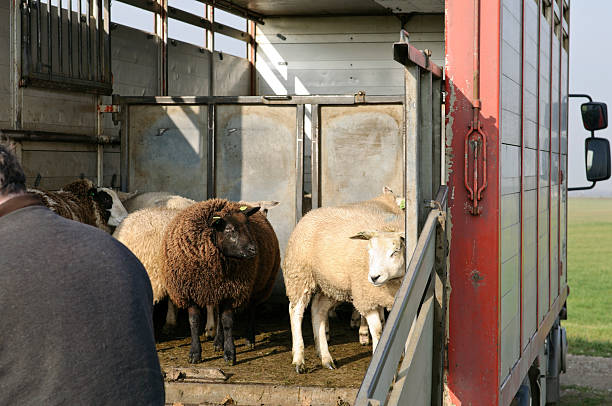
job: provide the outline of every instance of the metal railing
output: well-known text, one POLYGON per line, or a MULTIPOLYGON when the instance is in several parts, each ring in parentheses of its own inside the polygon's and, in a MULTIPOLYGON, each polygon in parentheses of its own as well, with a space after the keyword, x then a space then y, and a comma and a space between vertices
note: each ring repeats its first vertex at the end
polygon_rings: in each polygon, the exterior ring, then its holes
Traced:
POLYGON ((443 285, 445 277, 437 272, 446 267, 446 245, 445 224, 448 187, 443 185, 439 189, 435 200, 430 203, 433 209, 429 212, 395 301, 388 318, 380 340, 366 373, 355 402, 355 406, 367 406, 415 404, 430 404, 435 390, 433 377, 437 372, 433 361, 435 333, 434 315, 437 297, 439 293, 437 277, 441 277, 443 285))
POLYGON ((56 5, 52 5, 52 0, 21 0, 21 42, 22 70, 20 86, 46 87, 101 94, 112 94, 112 86, 110 51, 110 15, 109 0, 79 0, 77 8, 73 7, 73 0, 58 0, 56 5))

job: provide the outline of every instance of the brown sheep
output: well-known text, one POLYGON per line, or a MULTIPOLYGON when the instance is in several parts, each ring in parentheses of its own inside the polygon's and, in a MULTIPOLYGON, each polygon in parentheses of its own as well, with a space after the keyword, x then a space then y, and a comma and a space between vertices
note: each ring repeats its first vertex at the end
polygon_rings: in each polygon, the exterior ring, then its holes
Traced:
POLYGON ((84 223, 101 229, 109 233, 111 232, 110 226, 117 226, 128 214, 115 192, 107 188, 96 188, 90 180, 86 179, 81 179, 68 184, 58 191, 54 192, 46 191, 35 189, 28 189, 28 192, 33 194, 39 197, 45 206, 59 215, 66 218, 84 223))
POLYGON ((170 299, 180 308, 188 308, 192 342, 189 357, 189 363, 201 362, 201 349, 199 334, 201 322, 200 309, 208 305, 218 306, 219 314, 214 346, 216 350, 224 348, 224 360, 233 366, 236 359, 232 331, 234 310, 246 309, 248 313, 247 346, 254 347, 255 340, 254 323, 255 306, 269 298, 280 267, 280 253, 277 237, 271 225, 257 207, 251 207, 220 199, 214 199, 197 203, 178 214, 167 227, 163 245, 165 263, 163 274, 170 299))

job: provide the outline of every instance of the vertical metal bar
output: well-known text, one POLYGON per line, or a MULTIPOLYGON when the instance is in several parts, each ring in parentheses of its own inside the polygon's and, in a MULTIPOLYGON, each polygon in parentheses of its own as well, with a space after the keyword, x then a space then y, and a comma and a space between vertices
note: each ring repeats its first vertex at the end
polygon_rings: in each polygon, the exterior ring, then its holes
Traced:
POLYGON ((48 56, 47 60, 48 64, 48 71, 49 79, 51 79, 52 71, 52 60, 53 62, 52 53, 52 31, 51 4, 51 0, 47 0, 47 18, 48 22, 47 33, 48 56))
POLYGON ((561 291, 561 270, 563 266, 561 259, 561 192, 562 152, 562 101, 563 103, 562 79, 563 63, 562 65, 563 45, 563 5, 561 2, 560 7, 561 13, 559 27, 559 73, 559 84, 558 88, 559 92, 558 97, 559 102, 558 115, 559 115, 558 122, 558 173, 557 186, 558 190, 557 203, 557 277, 558 282, 557 287, 557 295, 559 295, 561 291))
POLYGON ((103 21, 103 7, 102 0, 97 0, 97 22, 96 26, 97 34, 97 59, 98 61, 96 69, 97 73, 97 77, 96 77, 98 81, 103 81, 103 75, 104 65, 103 52, 104 48, 103 37, 104 26, 103 21))
MULTIPOLYGON (((418 224, 421 198, 419 170, 420 166, 419 142, 420 138, 419 114, 420 102, 419 98, 420 80, 419 68, 417 65, 405 66, 405 100, 404 104, 405 116, 404 118, 405 134, 404 146, 405 150, 404 193, 406 206, 405 227, 406 239, 416 241, 418 238, 418 224)), ((406 260, 406 268, 410 264, 406 260)))
MULTIPOLYGON (((103 185, 103 171, 104 151, 104 145, 102 144, 97 144, 97 187, 102 187, 103 185)), ((99 116, 102 113, 98 113, 99 116)))
POLYGON ((296 129, 297 133, 296 152, 296 167, 297 171, 296 190, 296 224, 301 219, 303 212, 303 184, 304 170, 303 166, 304 158, 304 149, 303 145, 304 141, 304 116, 305 108, 304 104, 298 104, 296 107, 296 129))
POLYGON ((216 104, 212 103, 208 105, 207 130, 208 146, 207 153, 208 157, 207 172, 207 198, 210 199, 216 197, 216 148, 215 125, 216 104))
POLYGON ((62 36, 63 32, 62 15, 62 0, 58 0, 57 8, 59 13, 57 14, 58 20, 58 50, 59 72, 63 74, 63 40, 62 36))
POLYGON ((250 95, 256 95, 256 48, 257 44, 255 40, 256 34, 256 26, 255 22, 251 20, 247 20, 248 28, 248 32, 252 38, 247 45, 247 52, 250 65, 250 95))
POLYGON ((433 174, 432 162, 433 156, 433 128, 432 123, 433 119, 432 102, 432 74, 430 70, 419 69, 420 73, 419 100, 419 123, 420 129, 418 142, 419 146, 419 172, 417 177, 421 191, 421 196, 417 203, 419 207, 419 232, 422 228, 429 212, 427 206, 422 202, 434 200, 432 184, 433 174))
POLYGON ((32 62, 31 59, 31 37, 32 39, 31 30, 31 0, 22 0, 20 3, 21 13, 20 17, 21 21, 21 53, 22 62, 21 64, 22 68, 21 77, 27 77, 31 69, 32 62))
POLYGON ((551 301, 552 297, 551 292, 552 288, 551 267, 552 262, 551 259, 552 252, 551 233, 551 227, 552 189, 552 120, 553 106, 552 90, 553 82, 552 78, 553 72, 553 48, 554 26, 554 13, 553 6, 552 3, 550 13, 551 17, 550 21, 549 58, 549 75, 548 79, 549 83, 549 149, 548 195, 548 273, 549 271, 548 280, 549 284, 548 293, 547 313, 551 306, 551 301))
POLYGON ((88 0, 87 18, 86 23, 87 33, 86 37, 87 45, 87 77, 89 80, 93 80, 92 70, 93 70, 92 66, 93 62, 92 49, 91 21, 93 16, 92 0, 88 0))
POLYGON ((214 54, 214 7, 210 5, 206 5, 206 17, 210 23, 210 28, 207 32, 207 46, 210 52, 209 67, 209 95, 214 97, 215 93, 214 81, 215 83, 214 54))
POLYGON ((110 84, 111 82, 111 67, 110 50, 111 46, 110 23, 110 9, 109 0, 104 0, 104 15, 103 19, 104 35, 104 49, 102 50, 103 54, 104 63, 103 78, 102 78, 104 82, 110 84))
POLYGON ((320 197, 320 185, 319 162, 320 134, 320 127, 319 123, 320 119, 320 106, 317 104, 311 104, 311 124, 312 128, 311 133, 312 140, 311 147, 311 183, 312 187, 311 196, 311 209, 315 209, 319 207, 320 197))
POLYGON ((42 39, 41 32, 42 28, 41 19, 42 8, 41 4, 41 0, 36 0, 36 13, 37 35, 37 56, 36 71, 42 74, 42 39))
POLYGON ((539 307, 540 299, 540 288, 539 284, 540 280, 540 262, 539 247, 540 237, 539 233, 540 229, 539 221, 540 215, 539 200, 540 194, 540 134, 541 130, 540 115, 540 84, 541 76, 540 71, 541 49, 541 29, 542 7, 542 1, 538 0, 538 16, 537 23, 538 35, 537 39, 538 43, 537 56, 537 121, 537 140, 536 179, 536 261, 536 325, 539 330, 540 322, 540 311, 539 307))
POLYGON ((83 21, 82 6, 82 2, 85 0, 78 0, 78 44, 77 48, 78 52, 78 78, 81 79, 83 78, 83 68, 82 64, 83 54, 82 50, 83 48, 83 39, 82 30, 83 32, 82 25, 83 21))
POLYGON ((519 200, 520 198, 519 215, 520 238, 519 245, 519 336, 519 353, 521 355, 524 347, 523 336, 523 330, 524 326, 523 311, 524 294, 523 290, 524 282, 523 274, 525 266, 524 265, 524 212, 525 214, 524 205, 525 182, 524 171, 525 147, 525 139, 524 135, 525 129, 524 123, 525 119, 524 108, 525 77, 524 73, 525 63, 525 0, 521 0, 521 52, 520 61, 521 65, 520 72, 521 83, 520 87, 521 91, 520 98, 520 137, 521 143, 520 148, 521 152, 520 173, 520 185, 519 200))
POLYGON ((72 4, 73 0, 68 0, 68 16, 67 20, 68 26, 68 59, 69 67, 68 71, 71 78, 73 78, 73 49, 72 18, 73 8, 72 4))
POLYGON ((442 79, 434 78, 432 82, 432 125, 433 141, 432 172, 432 190, 435 194, 442 183, 442 171, 441 164, 443 151, 442 140, 442 117, 441 104, 442 79))
POLYGON ((121 104, 120 108, 122 117, 121 124, 122 125, 120 134, 121 140, 121 149, 120 153, 121 159, 121 171, 120 176, 121 190, 125 192, 129 191, 130 163, 129 154, 129 129, 130 107, 128 104, 121 104))

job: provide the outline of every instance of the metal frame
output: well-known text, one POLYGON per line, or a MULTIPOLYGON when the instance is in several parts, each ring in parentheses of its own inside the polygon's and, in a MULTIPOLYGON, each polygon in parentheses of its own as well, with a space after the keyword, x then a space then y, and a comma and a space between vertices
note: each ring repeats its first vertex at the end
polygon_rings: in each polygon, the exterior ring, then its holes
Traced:
MULTIPOLYGON (((406 273, 396 297, 395 302, 387 319, 386 325, 356 398, 354 405, 359 406, 376 406, 385 404, 390 393, 393 398, 402 398, 403 386, 396 384, 391 387, 397 372, 399 362, 406 347, 413 347, 421 338, 421 334, 412 334, 408 343, 407 342, 412 325, 422 325, 422 319, 429 313, 431 300, 428 307, 423 300, 424 295, 426 301, 434 292, 426 292, 435 282, 436 266, 446 262, 446 256, 436 256, 436 243, 445 237, 444 227, 448 190, 448 186, 440 186, 432 208, 427 217, 422 232, 419 238, 413 255, 407 267, 406 273)), ((411 358, 407 354, 404 363, 411 358)), ((434 391, 432 387, 432 396, 434 391)))
POLYGON ((47 26, 46 34, 47 44, 47 61, 42 61, 42 48, 43 44, 42 21, 43 0, 20 0, 22 29, 21 44, 22 59, 20 87, 39 87, 108 95, 112 94, 112 80, 110 54, 110 0, 87 0, 87 13, 83 14, 81 1, 77 11, 73 10, 72 0, 60 0, 57 6, 51 6, 51 0, 46 0, 47 26), (78 13, 77 56, 74 55, 73 33, 73 14, 78 13), (57 53, 59 71, 53 69, 54 51, 57 53), (57 50, 53 40, 54 25, 57 29, 57 50), (68 40, 64 41, 64 24, 67 24, 68 40), (68 68, 64 66, 65 55, 68 59, 68 68), (61 7, 68 1, 68 8, 65 10, 61 7), (36 16, 35 28, 32 22, 35 12, 36 16), (57 12, 54 19, 53 7, 57 12), (83 52, 83 42, 85 42, 85 52, 83 52))
MULTIPOLYGON (((304 152, 304 119, 305 105, 313 105, 313 129, 313 148, 319 133, 318 120, 314 117, 318 117, 319 106, 334 105, 391 104, 402 104, 403 96, 316 95, 298 96, 282 96, 270 95, 268 96, 192 96, 184 97, 162 96, 123 97, 119 96, 113 96, 113 104, 120 106, 121 135, 121 190, 125 191, 129 190, 128 178, 129 164, 129 128, 130 106, 139 105, 166 105, 170 106, 191 105, 208 105, 208 151, 207 186, 208 199, 215 197, 216 146, 215 125, 216 106, 233 104, 244 105, 283 105, 296 106, 297 143, 296 160, 298 178, 296 184, 297 193, 296 206, 296 222, 301 218, 303 205, 302 199, 304 152)), ((313 152, 313 168, 318 164, 318 154, 313 152)), ((313 209, 314 203, 315 178, 313 169, 313 209)))

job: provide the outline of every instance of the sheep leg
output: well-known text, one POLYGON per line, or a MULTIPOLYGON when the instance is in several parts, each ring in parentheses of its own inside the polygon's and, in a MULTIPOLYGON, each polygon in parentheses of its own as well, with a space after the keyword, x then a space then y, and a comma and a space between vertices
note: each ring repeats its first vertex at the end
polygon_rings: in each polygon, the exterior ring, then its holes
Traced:
POLYGON ((252 303, 248 305, 247 314, 247 322, 246 341, 246 345, 247 349, 255 349, 255 315, 256 305, 252 303))
POLYGON ((297 373, 306 373, 304 354, 304 345, 302 331, 302 322, 305 309, 311 298, 311 293, 306 290, 301 298, 294 302, 289 302, 289 310, 292 338, 292 349, 293 359, 292 363, 295 367, 297 373))
POLYGON ((360 344, 365 346, 370 344, 370 337, 368 325, 365 317, 361 316, 360 315, 359 336, 359 340, 360 344))
POLYGON ((320 357, 323 367, 330 369, 335 369, 335 365, 332 357, 329 351, 326 333, 326 326, 328 323, 328 313, 330 308, 336 304, 335 300, 328 297, 319 292, 314 297, 311 306, 311 312, 315 347, 320 357))
POLYGON ((353 328, 357 328, 364 324, 363 323, 362 317, 359 312, 355 309, 354 308, 351 316, 350 327, 353 328))
POLYGON ((228 365, 235 365, 236 361, 236 357, 235 348, 233 337, 233 309, 230 307, 224 307, 221 316, 221 322, 223 326, 224 342, 224 359, 228 365))
POLYGON ((374 309, 367 314, 366 318, 370 331, 372 338, 372 340, 373 354, 381 337, 382 331, 382 324, 380 319, 380 315, 378 309, 374 309))
POLYGON ((191 333, 191 346, 189 354, 189 363, 196 363, 201 362, 201 346, 199 338, 199 334, 201 327, 201 313, 199 307, 196 305, 192 305, 188 307, 189 320, 191 333))
POLYGON ((170 334, 175 331, 177 323, 177 309, 173 302, 168 297, 167 304, 167 309, 166 320, 162 331, 166 334, 170 334))
POLYGON ((216 332, 214 341, 213 346, 214 351, 221 351, 224 346, 224 336, 222 327, 220 309, 218 305, 217 306, 213 306, 216 316, 217 321, 216 326, 216 332))
POLYGON ((205 328, 204 335, 207 340, 212 339, 215 335, 216 320, 215 319, 216 311, 215 306, 211 305, 207 305, 206 307, 207 313, 207 319, 205 328))

